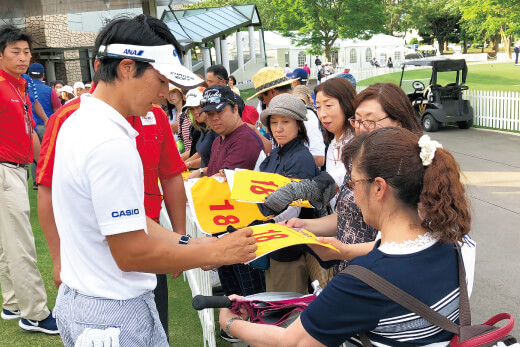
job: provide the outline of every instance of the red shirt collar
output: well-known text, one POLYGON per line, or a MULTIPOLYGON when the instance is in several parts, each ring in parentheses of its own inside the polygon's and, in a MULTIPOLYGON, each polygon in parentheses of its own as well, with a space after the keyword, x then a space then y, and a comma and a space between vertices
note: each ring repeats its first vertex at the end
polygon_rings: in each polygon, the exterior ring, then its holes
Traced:
POLYGON ((2 69, 0 67, 0 76, 4 77, 7 81, 8 81, 16 88, 20 91, 22 91, 21 93, 22 95, 27 83, 24 78, 20 76, 18 79, 13 76, 2 69))

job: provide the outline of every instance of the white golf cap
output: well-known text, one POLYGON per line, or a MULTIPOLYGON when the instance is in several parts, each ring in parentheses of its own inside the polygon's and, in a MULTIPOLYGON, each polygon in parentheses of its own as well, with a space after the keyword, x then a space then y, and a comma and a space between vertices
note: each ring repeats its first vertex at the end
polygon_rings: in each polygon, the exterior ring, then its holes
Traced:
POLYGON ((195 87, 204 81, 181 64, 180 58, 176 50, 173 45, 149 46, 143 46, 124 44, 111 44, 107 46, 101 45, 97 54, 101 58, 106 57, 124 59, 130 59, 149 63, 152 67, 162 75, 170 80, 174 84, 186 87, 195 87))
POLYGON ((184 106, 182 107, 182 111, 184 111, 189 107, 195 107, 200 106, 201 101, 203 97, 203 93, 205 89, 206 88, 200 87, 189 90, 186 95, 186 102, 184 106))
POLYGON ((67 92, 71 94, 73 94, 73 88, 70 86, 66 85, 64 86, 57 91, 60 92, 67 92))
POLYGON ((85 85, 81 82, 75 82, 73 86, 73 88, 74 90, 79 89, 85 89, 85 85))

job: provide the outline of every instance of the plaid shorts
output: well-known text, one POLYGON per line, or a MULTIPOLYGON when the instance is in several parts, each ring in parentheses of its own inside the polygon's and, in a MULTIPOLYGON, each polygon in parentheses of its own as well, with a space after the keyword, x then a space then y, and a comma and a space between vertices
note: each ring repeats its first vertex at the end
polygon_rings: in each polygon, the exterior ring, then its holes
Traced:
POLYGON ((59 289, 56 305, 53 314, 56 319, 61 338, 65 346, 73 347, 80 334, 87 328, 104 330, 111 327, 120 329, 119 342, 121 347, 143 347, 148 346, 169 347, 166 336, 160 321, 154 300, 153 292, 148 292, 136 298, 125 300, 117 300, 93 297, 84 295, 62 284, 59 289))
POLYGON ((228 266, 222 266, 218 268, 219 277, 224 291, 226 295, 237 294, 237 295, 246 296, 258 293, 265 292, 266 288, 265 281, 265 274, 263 270, 259 270, 243 264, 235 264, 228 266))

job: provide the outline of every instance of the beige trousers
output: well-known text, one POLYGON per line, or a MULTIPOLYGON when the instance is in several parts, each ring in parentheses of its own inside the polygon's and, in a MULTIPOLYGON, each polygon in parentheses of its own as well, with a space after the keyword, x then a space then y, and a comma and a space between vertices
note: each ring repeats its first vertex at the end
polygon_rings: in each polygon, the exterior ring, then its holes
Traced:
POLYGON ((308 294, 308 277, 309 277, 304 256, 302 255, 298 260, 289 262, 280 262, 270 259, 270 267, 265 271, 266 287, 266 292, 294 292, 304 294, 308 294))
POLYGON ((27 173, 26 168, 17 168, 7 164, 0 164, 0 283, 3 300, 3 308, 10 310, 20 310, 23 318, 40 321, 47 318, 50 312, 47 306, 47 297, 41 275, 36 264, 36 255, 35 244, 30 222, 30 208, 28 196, 27 173))

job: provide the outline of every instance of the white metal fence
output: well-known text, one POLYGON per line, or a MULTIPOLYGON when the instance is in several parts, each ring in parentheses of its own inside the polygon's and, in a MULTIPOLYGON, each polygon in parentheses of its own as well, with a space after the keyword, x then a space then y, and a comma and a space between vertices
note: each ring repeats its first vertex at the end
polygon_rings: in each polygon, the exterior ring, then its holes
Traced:
MULTIPOLYGON (((199 295, 212 296, 212 286, 209 271, 204 271, 199 268, 183 272, 185 282, 187 278, 192 293, 192 297, 199 295)), ((198 312, 203 334, 204 347, 216 347, 214 311, 213 309, 205 309, 198 312)), ((193 237, 206 237, 207 235, 203 233, 192 219, 189 207, 187 207, 186 216, 186 232, 193 237)), ((161 225, 170 230, 173 230, 163 202, 163 207, 161 211, 160 221, 161 225)))

